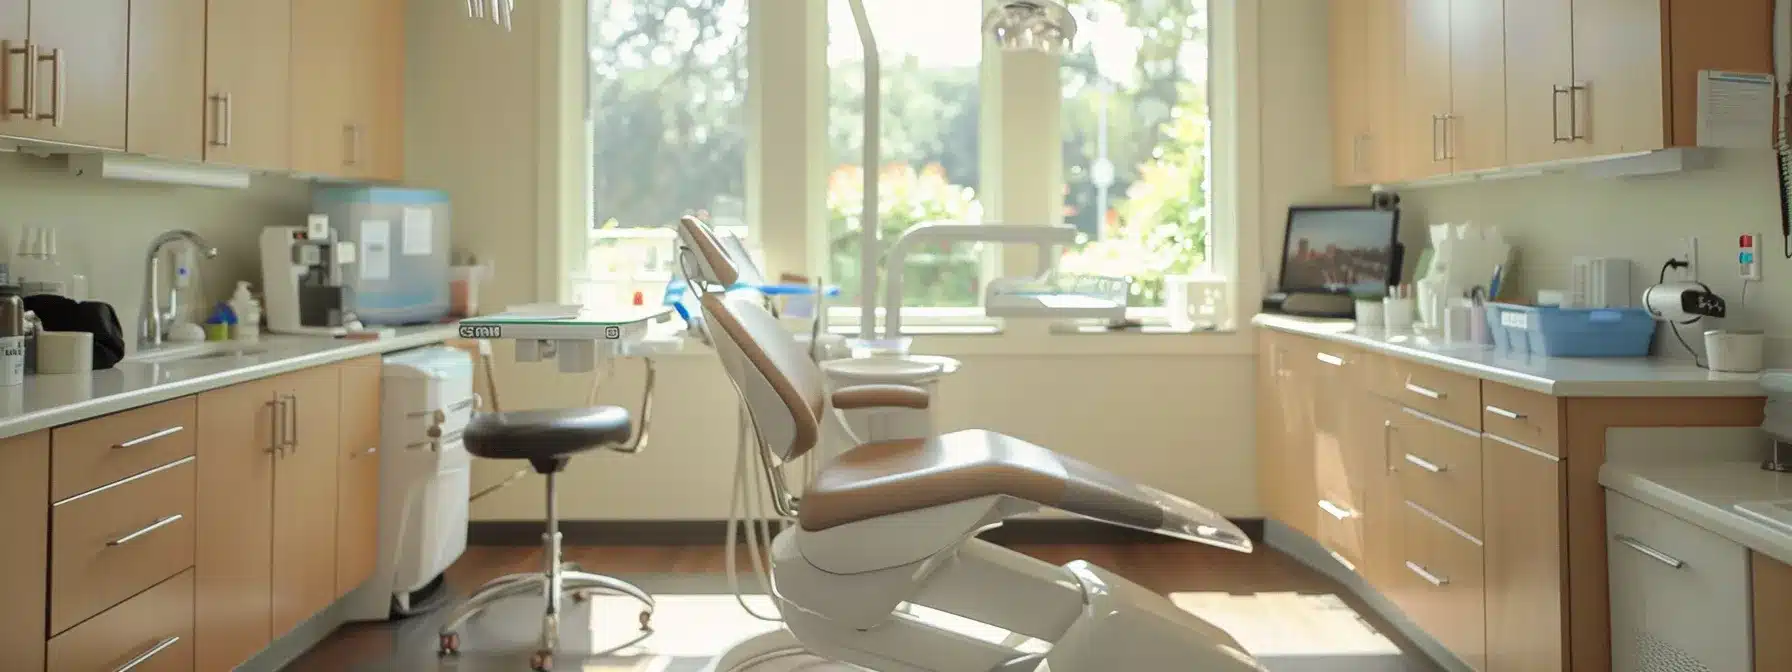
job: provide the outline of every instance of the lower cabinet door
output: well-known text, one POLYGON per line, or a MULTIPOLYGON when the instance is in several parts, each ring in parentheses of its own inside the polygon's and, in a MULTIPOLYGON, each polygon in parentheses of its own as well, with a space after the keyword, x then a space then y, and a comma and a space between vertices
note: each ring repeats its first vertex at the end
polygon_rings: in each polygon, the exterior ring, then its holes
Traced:
POLYGON ((1742 546, 1643 503, 1607 491, 1607 533, 1613 670, 1747 670, 1751 668, 1750 583, 1748 551, 1742 546))
POLYGON ((65 632, 50 641, 48 649, 48 669, 60 672, 107 672, 128 669, 132 672, 187 672, 195 669, 194 624, 195 571, 189 569, 135 596, 65 632))
POLYGON ((1436 515, 1408 502, 1402 520, 1400 566, 1405 575, 1400 580, 1405 587, 1397 592, 1398 603, 1408 617, 1470 667, 1486 671, 1486 654, 1483 564, 1483 547, 1479 541, 1448 525, 1436 515))

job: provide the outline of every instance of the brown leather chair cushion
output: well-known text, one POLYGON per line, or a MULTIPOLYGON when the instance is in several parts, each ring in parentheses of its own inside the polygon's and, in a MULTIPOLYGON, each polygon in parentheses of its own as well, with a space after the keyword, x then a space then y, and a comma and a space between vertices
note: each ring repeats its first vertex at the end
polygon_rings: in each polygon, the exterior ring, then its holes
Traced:
POLYGON ((846 387, 834 391, 831 397, 832 407, 842 410, 855 410, 871 408, 904 408, 922 410, 927 409, 931 399, 925 390, 916 387, 897 384, 867 384, 846 387))

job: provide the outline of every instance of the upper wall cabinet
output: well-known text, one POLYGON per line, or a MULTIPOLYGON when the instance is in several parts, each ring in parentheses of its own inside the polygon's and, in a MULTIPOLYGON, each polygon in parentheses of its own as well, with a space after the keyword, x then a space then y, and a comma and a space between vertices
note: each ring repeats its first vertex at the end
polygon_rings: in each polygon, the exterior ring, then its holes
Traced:
POLYGON ((1720 3, 1669 0, 1348 0, 1332 3, 1335 170, 1339 184, 1413 181, 1451 174, 1696 145, 1698 71, 1707 69, 1771 73, 1772 0, 1729 0, 1720 3), (1372 95, 1364 92, 1376 82, 1373 52, 1377 47, 1404 51, 1392 57, 1401 65, 1390 92, 1372 95), (1388 130, 1377 135, 1365 106, 1391 103, 1396 111, 1388 130), (1391 170, 1377 171, 1373 158, 1378 151, 1392 152, 1391 170))
POLYGON ((292 0, 292 168, 297 173, 362 180, 395 181, 401 178, 403 63, 403 4, 398 0, 292 0))
POLYGON ((284 171, 290 168, 290 53, 291 0, 209 0, 206 33, 207 55, 205 69, 205 161, 249 169, 284 171))
POLYGON ((131 0, 130 25, 127 135, 125 148, 128 152, 171 159, 198 161, 204 159, 205 93, 205 34, 207 0, 131 0))
POLYGON ((0 0, 0 65, 0 135, 29 140, 120 150, 125 149, 127 52, 130 11, 130 0, 0 0))

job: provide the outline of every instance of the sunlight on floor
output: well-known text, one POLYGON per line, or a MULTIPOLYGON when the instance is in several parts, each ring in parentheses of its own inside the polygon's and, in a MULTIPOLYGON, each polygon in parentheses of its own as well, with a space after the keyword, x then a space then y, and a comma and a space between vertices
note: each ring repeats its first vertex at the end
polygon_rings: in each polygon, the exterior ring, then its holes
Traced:
POLYGON ((1207 592, 1171 594, 1171 599, 1179 608, 1195 614, 1230 633, 1248 651, 1262 660, 1272 670, 1318 669, 1335 670, 1404 670, 1400 648, 1368 624, 1338 596, 1280 592, 1272 593, 1240 594, 1207 592), (1292 664, 1303 659, 1313 664, 1310 668, 1292 664))

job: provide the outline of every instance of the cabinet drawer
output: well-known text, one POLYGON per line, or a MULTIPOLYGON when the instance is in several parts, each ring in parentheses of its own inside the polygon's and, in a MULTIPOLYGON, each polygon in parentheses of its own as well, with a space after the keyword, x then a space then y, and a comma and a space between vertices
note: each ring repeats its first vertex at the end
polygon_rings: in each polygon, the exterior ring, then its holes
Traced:
POLYGON ((1612 670, 1648 669, 1646 661, 1676 659, 1685 663, 1685 669, 1748 670, 1751 647, 1749 552, 1742 546, 1640 502, 1608 491, 1606 495, 1611 626, 1612 670))
POLYGON ((52 639, 48 647, 49 670, 74 672, 110 672, 127 668, 134 672, 181 672, 193 670, 195 665, 193 639, 194 571, 187 570, 52 639))
POLYGON ((1318 542, 1337 560, 1353 571, 1358 571, 1363 567, 1364 555, 1363 515, 1360 508, 1352 507, 1333 498, 1321 498, 1318 504, 1317 519, 1318 542))
POLYGON ((1483 548, 1480 543, 1453 530, 1421 507, 1408 503, 1399 514, 1403 516, 1399 560, 1402 606, 1412 621, 1472 667, 1485 670, 1486 647, 1484 603, 1483 548))
POLYGON ((1472 429, 1479 430, 1481 421, 1481 381, 1476 378, 1449 372, 1429 366, 1392 358, 1384 358, 1380 367, 1381 373, 1373 378, 1378 393, 1400 404, 1472 429))
POLYGON ((52 501, 59 501, 195 454, 196 401, 187 397, 58 428, 52 431, 52 501))
POLYGON ((57 634, 194 565, 195 458, 187 458, 174 464, 58 504, 51 510, 51 542, 50 631, 57 634))
POLYGON ((1419 505, 1472 535, 1481 536, 1483 521, 1481 444, 1479 434, 1403 408, 1394 418, 1394 426, 1389 436, 1388 465, 1395 472, 1401 498, 1419 505))
POLYGON ((1482 385, 1482 428, 1486 432, 1530 447, 1560 458, 1558 399, 1553 397, 1496 383, 1484 381, 1482 385))

